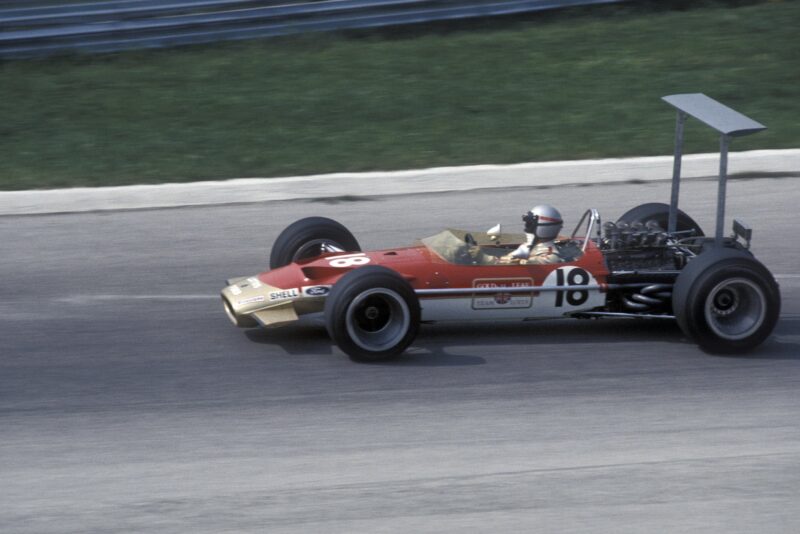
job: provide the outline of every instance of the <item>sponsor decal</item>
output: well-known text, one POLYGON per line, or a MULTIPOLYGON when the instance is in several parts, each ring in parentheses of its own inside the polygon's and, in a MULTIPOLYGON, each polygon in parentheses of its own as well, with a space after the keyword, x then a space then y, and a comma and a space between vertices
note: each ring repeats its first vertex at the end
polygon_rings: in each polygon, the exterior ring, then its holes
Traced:
POLYGON ((331 286, 303 286, 302 291, 305 296, 314 297, 324 296, 328 294, 331 290, 331 286))
POLYGON ((263 295, 259 295, 257 296, 251 297, 241 300, 237 301, 239 305, 243 305, 250 304, 258 302, 262 302, 266 299, 263 295))
POLYGON ((299 292, 297 288, 292 288, 290 289, 281 290, 270 292, 268 295, 270 301, 281 300, 292 298, 295 298, 299 296, 299 292))
POLYGON ((478 288, 496 288, 500 291, 496 293, 474 295, 472 299, 472 309, 478 310, 491 309, 500 309, 527 308, 531 307, 533 299, 533 295, 528 293, 513 293, 501 292, 502 288, 513 287, 526 287, 534 285, 532 278, 511 278, 503 279, 500 278, 496 279, 477 279, 473 281, 473 287, 478 288))

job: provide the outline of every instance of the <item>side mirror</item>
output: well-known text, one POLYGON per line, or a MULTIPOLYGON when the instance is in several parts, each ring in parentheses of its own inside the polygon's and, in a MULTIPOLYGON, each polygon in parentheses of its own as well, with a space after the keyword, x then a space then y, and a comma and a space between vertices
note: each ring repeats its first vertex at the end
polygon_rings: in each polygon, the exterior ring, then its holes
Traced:
POLYGON ((496 239, 501 235, 502 231, 502 226, 499 222, 498 224, 488 230, 486 234, 490 236, 490 239, 494 240, 496 239))

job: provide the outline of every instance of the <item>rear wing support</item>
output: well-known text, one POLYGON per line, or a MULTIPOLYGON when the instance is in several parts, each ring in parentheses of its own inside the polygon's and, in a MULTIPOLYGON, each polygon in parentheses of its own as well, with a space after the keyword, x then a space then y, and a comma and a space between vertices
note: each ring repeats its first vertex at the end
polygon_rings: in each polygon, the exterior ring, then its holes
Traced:
POLYGON ((684 124, 689 116, 693 117, 720 133, 720 157, 715 238, 715 246, 721 246, 723 241, 727 174, 729 145, 732 138, 752 134, 764 130, 765 126, 701 93, 681 94, 664 96, 662 99, 677 109, 673 171, 671 197, 668 225, 668 233, 676 231, 681 168, 684 124))

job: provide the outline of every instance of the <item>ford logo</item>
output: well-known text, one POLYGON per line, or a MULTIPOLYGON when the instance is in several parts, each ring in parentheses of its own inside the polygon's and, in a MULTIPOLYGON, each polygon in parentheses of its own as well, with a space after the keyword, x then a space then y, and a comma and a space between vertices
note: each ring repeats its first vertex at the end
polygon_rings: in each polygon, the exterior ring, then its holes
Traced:
POLYGON ((306 289, 306 294, 310 296, 323 296, 328 294, 330 290, 328 287, 322 286, 313 286, 315 287, 310 287, 306 289))

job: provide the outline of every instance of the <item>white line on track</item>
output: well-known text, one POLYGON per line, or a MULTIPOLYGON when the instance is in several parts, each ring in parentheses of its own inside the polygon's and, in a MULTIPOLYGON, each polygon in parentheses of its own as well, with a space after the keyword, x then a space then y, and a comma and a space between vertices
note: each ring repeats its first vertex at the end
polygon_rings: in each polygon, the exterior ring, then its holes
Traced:
POLYGON ((203 300, 220 299, 219 295, 199 294, 171 295, 141 295, 119 294, 100 294, 96 295, 76 295, 54 299, 57 301, 76 304, 89 303, 99 301, 114 301, 137 300, 170 301, 203 300))
MULTIPOLYGON (((78 304, 87 304, 92 302, 105 301, 123 301, 128 300, 173 301, 210 300, 215 300, 221 297, 216 294, 165 294, 159 295, 155 294, 149 295, 145 294, 141 295, 127 294, 98 294, 94 295, 73 295, 54 299, 59 302, 78 304)), ((775 274, 774 277, 779 280, 784 279, 800 279, 800 274, 775 274)))

